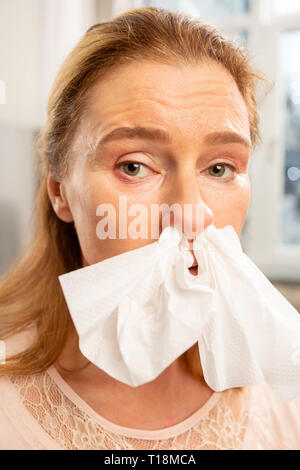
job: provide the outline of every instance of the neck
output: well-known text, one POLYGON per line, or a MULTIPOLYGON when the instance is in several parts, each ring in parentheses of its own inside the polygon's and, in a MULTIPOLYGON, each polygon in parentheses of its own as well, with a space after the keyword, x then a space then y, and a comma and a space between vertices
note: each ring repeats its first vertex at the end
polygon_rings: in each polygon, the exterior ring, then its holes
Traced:
POLYGON ((132 387, 113 378, 87 360, 81 353, 78 346, 78 336, 73 328, 73 334, 69 334, 68 339, 62 352, 55 364, 57 370, 64 379, 83 400, 104 418, 122 426, 141 429, 159 429, 174 425, 184 420, 200 408, 209 399, 213 392, 204 381, 194 377, 189 368, 185 353, 179 357, 156 378, 152 381, 137 387, 132 387))
POLYGON ((79 348, 79 339, 73 324, 72 324, 63 350, 55 364, 58 371, 67 381, 83 381, 90 384, 94 387, 98 387, 110 389, 115 393, 131 394, 143 400, 154 395, 158 396, 165 397, 166 401, 171 398, 170 395, 178 389, 179 380, 198 382, 203 386, 205 383, 203 377, 197 345, 196 344, 177 359, 169 366, 156 378, 152 381, 134 388, 115 379, 86 359, 81 352, 79 348), (196 368, 195 363, 200 367, 200 371, 193 373, 196 368))

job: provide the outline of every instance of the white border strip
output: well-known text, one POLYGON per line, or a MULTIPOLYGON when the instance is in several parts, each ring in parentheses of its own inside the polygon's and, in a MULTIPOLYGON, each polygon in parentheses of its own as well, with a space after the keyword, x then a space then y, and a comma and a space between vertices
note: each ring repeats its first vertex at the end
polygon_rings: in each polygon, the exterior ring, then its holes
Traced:
POLYGON ((4 81, 2 80, 0 80, 0 104, 5 104, 6 102, 6 85, 4 81))

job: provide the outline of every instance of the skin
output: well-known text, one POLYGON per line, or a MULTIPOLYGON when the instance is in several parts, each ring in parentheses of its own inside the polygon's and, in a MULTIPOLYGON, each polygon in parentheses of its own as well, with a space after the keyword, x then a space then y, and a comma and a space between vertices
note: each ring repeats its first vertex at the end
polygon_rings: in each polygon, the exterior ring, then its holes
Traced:
MULTIPOLYGON (((128 205, 142 202, 149 210, 152 203, 201 205, 205 228, 213 223, 218 229, 230 224, 239 236, 249 207, 250 192, 248 167, 251 150, 247 108, 233 78, 222 66, 212 62, 187 66, 169 65, 152 62, 125 65, 108 76, 91 91, 89 111, 80 128, 68 174, 59 183, 49 175, 48 182, 49 196, 57 216, 67 222, 74 221, 81 247, 83 266, 96 263, 104 259, 153 242, 151 239, 100 240, 96 235, 96 228, 99 218, 95 212, 100 203, 110 203, 118 210, 119 195, 127 195, 128 205), (128 138, 109 143, 93 152, 87 152, 87 141, 94 143, 113 130, 122 126, 141 126, 158 128, 169 133, 171 137, 169 144, 138 138, 128 138), (115 165, 133 160, 142 164, 137 175, 128 175, 128 167, 115 165), (208 135, 227 132, 225 141, 206 142, 208 135), (221 175, 214 170, 216 164, 223 164, 221 175)), ((87 363, 79 350, 77 333, 72 328, 65 348, 55 366, 64 378, 87 403, 103 416, 117 424, 142 429, 157 429, 175 424, 189 416, 204 404, 213 393, 204 381, 196 380, 189 371, 182 355, 152 382, 133 388, 119 382, 92 364, 71 373, 87 363)), ((188 238, 192 240, 189 230, 199 231, 192 214, 184 221, 188 238)))

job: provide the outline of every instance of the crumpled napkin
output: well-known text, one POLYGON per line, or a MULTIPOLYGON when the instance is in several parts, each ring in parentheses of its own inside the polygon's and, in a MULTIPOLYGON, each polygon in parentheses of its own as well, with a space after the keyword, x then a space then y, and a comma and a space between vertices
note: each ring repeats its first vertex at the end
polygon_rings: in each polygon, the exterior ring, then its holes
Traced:
POLYGON ((176 359, 197 342, 205 381, 215 391, 256 384, 266 380, 283 401, 289 401, 300 394, 300 315, 268 280, 243 251, 238 236, 231 226, 219 229, 211 225, 194 240, 193 250, 198 262, 198 276, 193 276, 188 270, 193 261, 186 238, 176 227, 166 227, 157 241, 142 247, 60 276, 59 280, 72 318, 79 337, 79 347, 84 356, 115 379, 135 387, 153 380, 176 359))

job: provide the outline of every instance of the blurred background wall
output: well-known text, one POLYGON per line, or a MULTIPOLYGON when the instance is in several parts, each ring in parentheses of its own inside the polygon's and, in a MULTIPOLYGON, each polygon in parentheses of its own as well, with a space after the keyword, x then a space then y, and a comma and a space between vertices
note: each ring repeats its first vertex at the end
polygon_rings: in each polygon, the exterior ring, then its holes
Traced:
POLYGON ((89 27, 95 23, 107 20, 129 9, 147 6, 155 6, 182 11, 196 17, 201 17, 217 25, 228 37, 251 50, 253 64, 265 73, 272 85, 268 95, 261 89, 258 94, 263 142, 253 154, 250 169, 252 188, 251 204, 243 232, 244 250, 275 285, 300 310, 300 62, 300 0, 292 0, 78 0, 0 0, 0 230, 0 274, 6 271, 14 258, 26 246, 30 233, 30 220, 36 189, 34 138, 45 121, 47 100, 50 88, 56 73, 65 56, 89 27))

